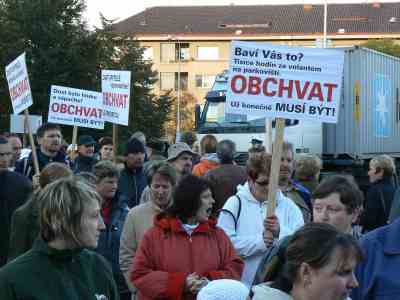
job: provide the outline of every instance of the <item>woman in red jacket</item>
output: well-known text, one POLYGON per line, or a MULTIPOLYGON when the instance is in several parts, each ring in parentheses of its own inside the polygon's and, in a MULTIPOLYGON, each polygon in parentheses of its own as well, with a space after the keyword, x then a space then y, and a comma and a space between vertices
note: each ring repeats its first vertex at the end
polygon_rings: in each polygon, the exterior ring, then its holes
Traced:
POLYGON ((211 280, 225 278, 240 280, 243 264, 242 260, 237 256, 231 242, 222 229, 216 227, 216 221, 209 219, 214 201, 209 184, 206 180, 189 174, 181 179, 175 190, 173 203, 166 213, 156 216, 154 226, 146 232, 141 242, 137 253, 134 259, 131 275, 131 280, 139 292, 139 299, 194 299, 197 292, 211 280))

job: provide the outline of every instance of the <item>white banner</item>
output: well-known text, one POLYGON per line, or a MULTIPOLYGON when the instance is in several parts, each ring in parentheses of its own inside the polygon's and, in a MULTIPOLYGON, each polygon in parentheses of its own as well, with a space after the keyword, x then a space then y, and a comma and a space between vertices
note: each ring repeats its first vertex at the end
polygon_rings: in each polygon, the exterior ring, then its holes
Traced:
POLYGON ((102 100, 102 94, 97 92, 65 87, 52 85, 51 90, 50 102, 49 107, 48 122, 67 125, 100 129, 104 129, 103 109, 102 100))
POLYGON ((6 72, 6 76, 8 83, 11 101, 12 103, 14 114, 18 114, 31 106, 33 103, 29 80, 26 64, 25 53, 23 53, 12 62, 5 68, 6 72))
POLYGON ((131 71, 102 70, 101 74, 102 78, 102 85, 104 116, 104 120, 113 123, 127 126, 129 119, 129 105, 130 93, 131 71))
MULTIPOLYGON (((25 116, 23 115, 19 115, 11 114, 10 117, 10 132, 15 133, 26 133, 28 132, 26 127, 25 116)), ((29 115, 29 119, 28 117, 30 128, 32 133, 36 133, 38 128, 42 125, 42 116, 38 115, 29 115)))
POLYGON ((337 122, 340 104, 344 57, 344 51, 340 50, 321 49, 283 46, 264 43, 244 42, 234 41, 231 45, 230 71, 226 99, 225 114, 246 115, 250 118, 265 117, 278 117, 292 119, 305 119, 333 123, 337 122))

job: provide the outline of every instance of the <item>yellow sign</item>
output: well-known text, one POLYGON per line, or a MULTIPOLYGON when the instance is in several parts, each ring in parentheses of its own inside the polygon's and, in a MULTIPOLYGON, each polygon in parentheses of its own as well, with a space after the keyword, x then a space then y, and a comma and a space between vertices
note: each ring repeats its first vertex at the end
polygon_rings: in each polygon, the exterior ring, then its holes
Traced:
POLYGON ((360 81, 357 80, 355 83, 354 88, 354 95, 355 99, 354 104, 355 104, 354 111, 354 118, 356 122, 359 122, 361 117, 360 97, 360 81))

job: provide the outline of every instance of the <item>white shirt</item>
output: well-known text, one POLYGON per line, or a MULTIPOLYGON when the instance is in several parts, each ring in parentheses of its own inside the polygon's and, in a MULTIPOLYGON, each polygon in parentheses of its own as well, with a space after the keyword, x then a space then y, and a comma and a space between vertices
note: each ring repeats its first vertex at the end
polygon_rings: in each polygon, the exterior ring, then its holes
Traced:
MULTIPOLYGON (((241 212, 237 224, 237 229, 235 232, 235 225, 233 217, 227 212, 221 211, 218 221, 218 226, 222 228, 229 237, 234 246, 238 255, 244 259, 245 265, 242 276, 241 281, 250 288, 253 282, 259 264, 268 250, 263 240, 264 220, 267 214, 267 201, 261 202, 254 198, 249 189, 248 182, 247 184, 238 187, 238 192, 236 195, 240 197, 241 201, 241 212)), ((302 213, 295 203, 278 191, 277 198, 277 205, 275 213, 280 223, 280 230, 279 239, 292 234, 299 228, 304 225, 302 213)), ((223 208, 230 211, 236 218, 239 206, 238 198, 233 196, 228 199, 223 208)))

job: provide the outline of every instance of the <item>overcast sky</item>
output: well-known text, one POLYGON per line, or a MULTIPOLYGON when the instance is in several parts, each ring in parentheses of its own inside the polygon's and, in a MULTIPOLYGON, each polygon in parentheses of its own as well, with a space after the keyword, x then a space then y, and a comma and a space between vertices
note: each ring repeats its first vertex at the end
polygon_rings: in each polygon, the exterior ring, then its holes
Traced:
MULTIPOLYGON (((87 10, 85 16, 91 26, 95 25, 99 26, 99 13, 101 12, 106 18, 122 20, 142 11, 146 8, 155 6, 198 5, 228 5, 232 3, 236 5, 267 4, 271 4, 275 3, 282 4, 301 3, 299 4, 310 3, 323 3, 323 0, 141 0, 86 0, 87 6, 87 10)), ((355 2, 362 3, 385 2, 398 2, 398 0, 375 1, 373 0, 328 0, 328 3, 342 3, 355 2)))

